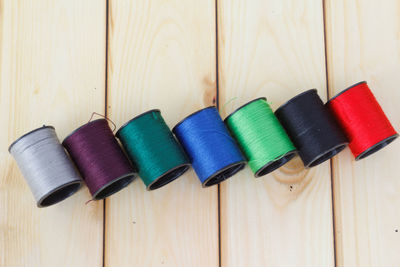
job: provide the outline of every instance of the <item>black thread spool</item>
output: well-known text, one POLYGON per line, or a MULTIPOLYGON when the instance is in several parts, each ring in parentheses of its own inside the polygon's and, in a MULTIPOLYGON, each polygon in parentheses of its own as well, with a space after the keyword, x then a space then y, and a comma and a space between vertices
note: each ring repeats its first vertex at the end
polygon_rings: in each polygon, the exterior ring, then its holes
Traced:
POLYGON ((304 92, 294 97, 277 109, 275 113, 277 117, 286 130, 289 136, 298 150, 298 152, 306 168, 315 166, 333 157, 345 148, 348 143, 347 139, 333 116, 320 98, 315 88, 304 92))

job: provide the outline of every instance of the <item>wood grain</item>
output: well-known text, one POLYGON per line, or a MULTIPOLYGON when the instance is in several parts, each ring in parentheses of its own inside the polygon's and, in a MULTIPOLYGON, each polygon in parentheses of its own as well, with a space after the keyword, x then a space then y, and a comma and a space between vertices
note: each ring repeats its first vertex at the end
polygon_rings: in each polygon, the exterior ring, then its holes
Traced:
POLYGON ((9 144, 22 134, 44 124, 54 125, 61 140, 72 130, 87 121, 93 111, 104 113, 105 71, 105 2, 93 1, 66 0, 62 1, 1 1, 0 68, 0 122, 3 128, 0 134, 1 157, 0 166, 0 266, 102 266, 103 201, 84 204, 90 197, 86 188, 59 204, 47 208, 37 209, 32 195, 14 161, 7 151, 9 144))
MULTIPOLYGON (((398 172, 400 143, 398 140, 382 150, 360 161, 355 162, 351 153, 348 149, 333 162, 334 186, 334 198, 337 252, 337 266, 398 266, 400 261, 400 181, 398 172)), ((400 2, 396 0, 391 0, 383 2, 372 0, 367 1, 343 0, 327 1, 326 10, 326 21, 329 88, 332 96, 356 82, 366 80, 391 121, 396 129, 400 128, 400 117, 398 105, 400 98, 400 92, 398 86, 400 82, 400 2)))
MULTIPOLYGON (((152 108, 159 108, 168 125, 172 127, 181 119, 200 108, 213 104, 216 96, 215 15, 215 2, 210 0, 169 1, 155 0, 122 1, 112 0, 109 5, 108 108, 110 117, 120 126, 133 117, 152 108)), ((160 189, 147 192, 142 181, 138 179, 126 189, 108 199, 106 205, 105 266, 218 266, 218 212, 217 187, 203 188, 191 169, 187 174, 160 189)))
MULTIPOLYGON (((334 266, 334 260, 330 170, 329 162, 305 171, 300 160, 296 159, 269 175, 256 179, 248 168, 221 185, 221 254, 222 266, 334 266)), ((266 96, 274 109, 295 95, 309 88, 317 88, 322 98, 326 99, 326 85, 324 47, 323 12, 322 1, 269 0, 251 1, 236 1, 220 0, 218 4, 218 23, 219 87, 221 112, 226 115, 242 104, 257 97, 266 96)))

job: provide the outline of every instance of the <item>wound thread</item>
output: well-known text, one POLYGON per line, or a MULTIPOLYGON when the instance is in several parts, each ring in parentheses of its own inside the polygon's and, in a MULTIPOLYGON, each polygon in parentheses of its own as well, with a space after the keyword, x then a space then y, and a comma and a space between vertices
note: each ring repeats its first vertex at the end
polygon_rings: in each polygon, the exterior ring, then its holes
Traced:
POLYGON ((356 160, 364 158, 378 151, 396 139, 398 134, 393 127, 373 94, 365 81, 355 84, 344 90, 330 100, 327 104, 344 131, 349 141, 349 146, 356 160))
POLYGON ((243 153, 246 157, 249 165, 256 177, 260 177, 269 173, 286 163, 296 155, 296 149, 279 121, 266 101, 266 98, 258 98, 240 107, 228 116, 225 120, 225 122, 232 135, 238 143, 243 153))
POLYGON ((50 126, 43 126, 27 133, 19 138, 9 146, 9 151, 16 161, 24 177, 32 192, 38 207, 46 207, 57 203, 65 199, 78 191, 82 183, 80 176, 76 171, 73 164, 66 153, 59 140, 56 134, 54 127, 50 126))
POLYGON ((117 131, 116 136, 121 142, 131 161, 135 164, 139 171, 139 175, 148 190, 153 190, 161 187, 171 182, 176 179, 189 169, 190 165, 189 160, 180 144, 179 144, 166 124, 159 110, 150 110, 130 120, 117 131))
POLYGON ((63 144, 69 153, 76 165, 90 191, 94 200, 102 199, 119 191, 130 183, 135 177, 136 173, 120 147, 109 126, 106 119, 97 119, 86 124, 73 131, 69 136, 64 139, 63 144))
POLYGON ((217 184, 224 180, 229 178, 245 167, 245 160, 236 142, 232 137, 223 122, 216 108, 214 107, 209 107, 200 110, 190 115, 177 124, 173 129, 173 132, 184 148, 199 179, 204 187, 206 187, 217 184))
POLYGON ((276 110, 275 114, 285 129, 298 151, 298 153, 306 167, 313 167, 331 158, 345 148, 348 143, 347 139, 343 132, 328 108, 324 105, 318 94, 316 89, 311 89, 300 94, 291 99, 276 110))

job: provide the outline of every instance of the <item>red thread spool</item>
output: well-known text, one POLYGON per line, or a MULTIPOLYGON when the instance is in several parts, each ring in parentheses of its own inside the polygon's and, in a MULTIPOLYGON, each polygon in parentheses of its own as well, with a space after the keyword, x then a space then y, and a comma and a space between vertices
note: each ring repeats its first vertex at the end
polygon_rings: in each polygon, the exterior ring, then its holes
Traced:
POLYGON ((353 85, 329 100, 327 104, 344 130, 349 140, 349 146, 356 160, 364 158, 374 153, 387 145, 399 136, 388 119, 365 81, 353 85))

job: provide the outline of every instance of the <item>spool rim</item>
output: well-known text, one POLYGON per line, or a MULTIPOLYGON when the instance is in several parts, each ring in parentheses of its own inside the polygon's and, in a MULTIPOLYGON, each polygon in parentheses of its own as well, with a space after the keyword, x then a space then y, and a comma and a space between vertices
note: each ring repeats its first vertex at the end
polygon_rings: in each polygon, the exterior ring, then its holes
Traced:
POLYGON ((326 151, 313 158, 306 166, 305 164, 305 168, 309 168, 314 167, 330 159, 342 151, 347 147, 348 143, 349 142, 343 142, 339 144, 338 144, 326 151))
POLYGON ((37 207, 40 208, 48 207, 56 204, 66 199, 77 192, 82 186, 83 182, 82 180, 75 180, 61 185, 55 188, 48 192, 37 201, 37 207), (47 199, 48 200, 52 197, 56 197, 56 194, 62 194, 55 200, 49 202, 51 203, 45 203, 47 199), (67 190, 64 192, 62 191, 67 190))
POLYGON ((358 82, 348 87, 337 94, 328 100, 327 104, 344 93, 349 90, 361 84, 367 84, 367 82, 365 81, 362 81, 358 82))
POLYGON ((202 187, 204 188, 212 186, 220 183, 230 178, 243 169, 245 168, 246 162, 245 160, 237 162, 233 163, 232 163, 219 170, 215 173, 211 175, 202 183, 202 187))
POLYGON ((188 115, 182 119, 172 128, 172 132, 175 132, 176 128, 186 120, 190 117, 191 117, 196 114, 207 109, 209 109, 213 108, 217 110, 218 113, 218 110, 215 105, 214 107, 213 105, 211 106, 209 106, 196 111, 188 115))
POLYGON ((261 177, 270 173, 281 167, 293 159, 297 154, 297 150, 295 149, 285 153, 283 156, 277 159, 271 161, 266 164, 257 170, 257 171, 254 176, 257 178, 261 177))
POLYGON ((94 201, 95 200, 99 200, 104 199, 120 191, 129 185, 137 176, 137 174, 133 172, 130 173, 126 174, 125 174, 111 181, 104 185, 94 193, 92 197, 94 201), (108 189, 109 190, 111 190, 108 192, 103 192, 108 189), (115 188, 111 188, 114 184, 115 188))
POLYGON ((157 178, 145 188, 149 191, 150 191, 158 189, 172 182, 181 176, 187 171, 188 171, 191 165, 190 163, 183 163, 165 172, 157 178), (172 177, 167 177, 170 176, 172 177))
POLYGON ((106 121, 106 122, 108 126, 108 121, 105 119, 95 119, 80 126, 74 130, 68 135, 63 139, 62 143, 64 143, 66 140, 79 131, 91 124, 99 121, 106 121))
POLYGON ((24 134, 18 138, 13 142, 11 144, 8 148, 8 151, 11 152, 11 150, 12 146, 13 146, 18 142, 23 139, 27 136, 37 131, 42 130, 46 128, 50 128, 54 130, 55 130, 54 126, 48 125, 49 126, 44 125, 40 127, 30 131, 24 134))
POLYGON ((358 155, 355 159, 357 161, 365 158, 377 152, 385 147, 391 143, 399 137, 399 134, 397 133, 383 139, 377 143, 367 149, 358 155))
POLYGON ((261 99, 265 100, 266 102, 267 100, 267 98, 265 97, 260 97, 256 98, 248 102, 247 102, 239 107, 237 108, 227 116, 224 120, 225 123, 233 114, 237 112, 241 109, 250 104, 253 102, 257 101, 261 99))
POLYGON ((120 127, 115 134, 115 136, 119 136, 120 131, 133 121, 149 113, 155 112, 159 112, 161 115, 161 113, 160 109, 153 109, 149 110, 138 115, 129 120, 120 127))
POLYGON ((317 89, 313 88, 314 89, 309 89, 298 94, 287 101, 278 108, 275 112, 275 114, 281 111, 282 109, 296 100, 300 97, 310 93, 314 93, 318 94, 318 93, 317 89))

